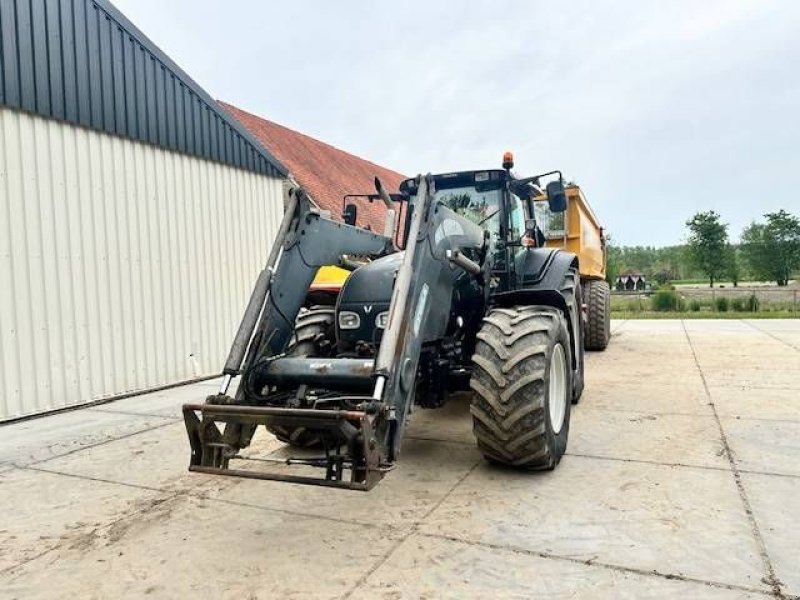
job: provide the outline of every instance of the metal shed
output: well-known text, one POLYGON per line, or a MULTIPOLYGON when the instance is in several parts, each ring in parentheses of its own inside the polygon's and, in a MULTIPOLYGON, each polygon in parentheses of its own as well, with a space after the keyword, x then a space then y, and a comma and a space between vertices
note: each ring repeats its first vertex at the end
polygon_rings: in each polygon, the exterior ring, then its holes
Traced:
POLYGON ((106 0, 1 0, 0 7, 0 343, 0 421, 209 376, 218 372, 263 257, 256 249, 268 250, 281 217, 283 180, 288 172, 270 153, 106 0))

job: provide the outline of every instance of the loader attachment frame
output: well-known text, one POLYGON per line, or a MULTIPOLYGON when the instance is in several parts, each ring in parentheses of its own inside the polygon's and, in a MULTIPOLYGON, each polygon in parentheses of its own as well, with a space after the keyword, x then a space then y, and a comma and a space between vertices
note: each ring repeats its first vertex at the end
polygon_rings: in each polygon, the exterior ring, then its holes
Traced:
POLYGON ((321 410, 203 404, 187 404, 182 407, 191 447, 190 471, 247 478, 288 482, 367 491, 380 481, 386 469, 381 466, 376 445, 368 443, 372 438, 371 424, 366 412, 361 411, 321 410), (282 423, 307 427, 328 432, 334 437, 349 439, 348 450, 346 455, 337 451, 318 458, 301 458, 271 459, 243 457, 224 441, 224 436, 216 424, 223 423, 246 423, 253 426, 266 425, 278 418, 282 423), (303 465, 326 468, 325 479, 268 471, 259 471, 229 468, 232 460, 269 462, 287 465, 303 465), (347 470, 350 474, 349 481, 344 479, 347 470))
POLYGON ((432 176, 418 177, 418 191, 403 260, 397 272, 383 337, 374 362, 349 358, 306 358, 282 356, 295 320, 317 268, 345 254, 385 254, 391 252, 391 239, 328 220, 308 208, 301 190, 289 206, 276 246, 257 284, 228 359, 222 390, 203 404, 187 404, 182 411, 191 446, 190 471, 364 490, 369 490, 395 465, 408 413, 414 399, 418 367, 424 344, 443 338, 448 327, 455 272, 482 288, 488 301, 488 281, 491 270, 492 244, 490 236, 481 228, 435 200, 432 176), (307 428, 321 436, 325 455, 312 457, 260 458, 242 456, 239 451, 248 446, 258 425, 307 428), (324 468, 324 478, 230 468, 231 461, 246 460, 286 464, 324 468), (227 396, 228 377, 243 376, 235 399, 227 396))

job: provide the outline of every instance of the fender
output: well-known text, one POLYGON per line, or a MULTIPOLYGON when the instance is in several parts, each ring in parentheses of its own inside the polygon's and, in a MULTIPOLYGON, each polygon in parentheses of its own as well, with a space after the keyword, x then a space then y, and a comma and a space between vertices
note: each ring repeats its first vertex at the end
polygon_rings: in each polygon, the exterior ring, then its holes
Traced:
MULTIPOLYGON (((573 363, 577 361, 576 353, 577 345, 576 334, 579 330, 560 291, 561 285, 570 268, 574 268, 577 273, 579 266, 578 258, 575 254, 555 248, 537 248, 533 249, 523 249, 518 252, 514 260, 516 271, 515 290, 492 294, 492 304, 496 306, 535 305, 551 306, 562 311, 567 321, 570 336, 573 342, 573 363)), ((582 307, 578 307, 577 319, 581 319, 582 307)))
POLYGON ((514 259, 516 276, 512 290, 504 292, 495 293, 492 297, 494 304, 501 306, 538 303, 552 306, 565 310, 566 305, 559 291, 565 276, 570 268, 578 269, 579 263, 576 255, 556 248, 521 249, 514 259))

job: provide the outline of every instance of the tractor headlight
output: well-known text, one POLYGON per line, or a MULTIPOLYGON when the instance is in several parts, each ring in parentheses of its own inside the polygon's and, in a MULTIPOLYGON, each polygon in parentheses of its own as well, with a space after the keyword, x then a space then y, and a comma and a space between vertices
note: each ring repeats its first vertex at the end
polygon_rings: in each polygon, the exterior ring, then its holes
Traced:
POLYGON ((340 329, 350 330, 351 329, 356 329, 360 327, 360 317, 357 313, 350 311, 341 311, 338 316, 338 324, 340 329))
POLYGON ((380 313, 376 316, 375 324, 376 328, 381 329, 385 329, 388 323, 388 311, 384 311, 380 313))

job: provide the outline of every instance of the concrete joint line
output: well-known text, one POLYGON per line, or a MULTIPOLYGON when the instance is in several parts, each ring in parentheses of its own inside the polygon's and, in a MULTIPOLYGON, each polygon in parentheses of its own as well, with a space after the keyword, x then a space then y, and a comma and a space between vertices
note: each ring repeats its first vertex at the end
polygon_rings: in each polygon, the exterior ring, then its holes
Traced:
POLYGON ((390 559, 403 543, 412 535, 419 532, 419 527, 432 513, 436 511, 461 483, 482 463, 482 459, 475 462, 448 490, 419 520, 415 521, 406 533, 400 537, 396 543, 392 545, 388 551, 372 565, 369 570, 357 580, 355 584, 340 597, 343 600, 350 598, 369 578, 375 572, 390 559))
POLYGON ((151 491, 167 493, 171 492, 170 490, 138 484, 130 483, 83 475, 54 470, 35 466, 36 464, 25 466, 18 466, 19 470, 24 470, 72 478, 101 483, 105 483, 113 485, 118 485, 147 491, 151 491))
POLYGON ((513 546, 506 546, 491 543, 465 539, 454 536, 430 533, 421 533, 420 536, 460 543, 469 546, 477 547, 527 556, 576 564, 619 572, 655 578, 673 580, 698 584, 721 589, 742 591, 770 596, 774 592, 762 589, 708 580, 672 573, 665 573, 654 570, 649 570, 601 562, 591 559, 583 559, 572 556, 556 554, 548 552, 532 550, 513 546))
MULTIPOLYGON (((143 429, 117 436, 108 438, 95 443, 73 449, 66 452, 35 461, 26 465, 16 465, 20 468, 24 468, 39 465, 56 459, 61 458, 87 450, 105 445, 110 443, 146 433, 173 425, 180 420, 175 419, 143 429)), ((158 417, 167 419, 169 417, 158 417)))
POLYGON ((180 417, 170 415, 150 413, 146 413, 100 408, 91 407, 86 410, 100 413, 121 415, 137 417, 149 417, 154 418, 169 419, 174 422, 178 422, 184 420, 180 417))
POLYGON ((611 328, 610 335, 613 335, 612 336, 619 332, 624 326, 626 324, 631 320, 629 319, 625 319, 627 320, 624 320, 618 325, 612 329, 611 328))
MULTIPOLYGON (((682 468, 717 471, 730 472, 729 468, 711 466, 693 465, 682 463, 666 463, 657 461, 642 459, 634 459, 567 452, 566 451, 565 456, 572 456, 594 460, 600 460, 616 462, 643 464, 676 468, 682 468)), ((800 475, 795 474, 772 472, 743 469, 739 469, 739 473, 789 478, 800 478, 800 475)))
POLYGON ((774 596, 782 600, 786 598, 782 590, 780 581, 777 577, 763 537, 753 512, 751 504, 746 492, 738 466, 709 389, 692 342, 685 325, 685 321, 681 319, 681 324, 697 368, 703 383, 706 396, 711 407, 718 427, 724 452, 730 465, 734 480, 755 540, 757 544, 765 573, 763 580, 772 590, 774 596))
POLYGON ((602 460, 606 461, 630 463, 641 464, 674 468, 681 468, 727 472, 730 470, 725 468, 712 466, 694 465, 682 463, 669 463, 643 459, 637 459, 614 457, 577 453, 566 452, 565 456, 572 456, 594 460, 602 460))
POLYGON ((580 405, 580 411, 594 411, 618 413, 634 415, 643 415, 648 416, 650 415, 658 417, 666 416, 712 418, 711 414, 692 413, 684 412, 663 412, 641 411, 626 409, 622 409, 606 407, 602 407, 584 406, 580 405))
POLYGON ((475 442, 466 442, 462 441, 441 439, 423 436, 405 435, 404 440, 426 441, 430 442, 450 444, 460 445, 472 447, 476 447, 475 442))
POLYGON ((739 469, 740 473, 769 476, 775 477, 794 478, 800 479, 800 475, 797 474, 783 473, 762 471, 745 469, 739 469))
POLYGON ((777 336, 772 333, 761 328, 746 320, 744 322, 749 326, 761 333, 762 333, 775 340, 797 351, 800 351, 800 347, 797 346, 777 336))
MULTIPOLYGON (((386 530, 391 530, 391 527, 338 518, 271 507, 262 506, 226 499, 209 497, 203 488, 206 484, 213 483, 203 480, 198 481, 195 485, 191 485, 183 489, 172 489, 142 485, 127 482, 70 473, 44 468, 31 466, 27 467, 15 467, 19 469, 32 471, 114 485, 178 496, 186 496, 206 501, 219 503, 248 508, 274 513, 338 523, 339 524, 356 525, 371 529, 386 530)), ((239 481, 230 479, 228 483, 235 484, 239 481)))
POLYGON ((333 517, 322 515, 272 507, 261 506, 233 500, 209 497, 203 491, 188 491, 187 495, 209 502, 224 504, 278 514, 346 525, 354 525, 368 529, 391 532, 398 528, 389 525, 379 525, 359 521, 333 517))

